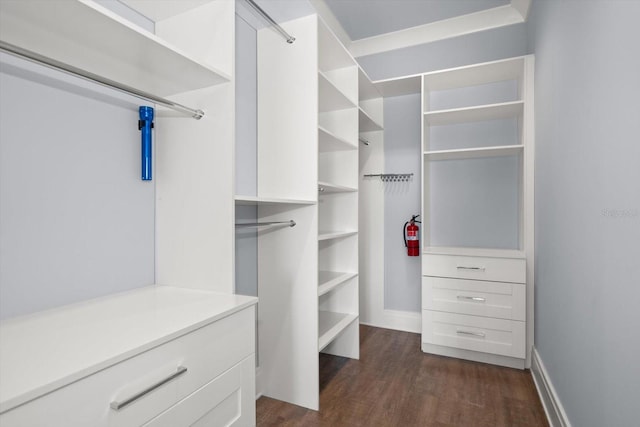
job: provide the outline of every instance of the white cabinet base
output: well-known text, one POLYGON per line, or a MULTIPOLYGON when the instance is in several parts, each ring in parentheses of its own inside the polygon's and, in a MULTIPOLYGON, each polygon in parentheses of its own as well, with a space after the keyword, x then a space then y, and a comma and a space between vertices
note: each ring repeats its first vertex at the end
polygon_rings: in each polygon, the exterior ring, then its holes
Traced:
POLYGON ((525 359, 521 359, 498 355, 467 350, 448 347, 421 342, 421 348, 423 352, 437 355, 450 357, 491 364, 518 369, 525 369, 525 359))

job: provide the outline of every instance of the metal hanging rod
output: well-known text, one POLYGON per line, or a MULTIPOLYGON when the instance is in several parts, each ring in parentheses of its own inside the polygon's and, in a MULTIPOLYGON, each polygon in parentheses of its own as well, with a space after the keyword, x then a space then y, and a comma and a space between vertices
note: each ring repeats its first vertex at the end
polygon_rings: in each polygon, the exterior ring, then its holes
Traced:
POLYGON ((414 173, 406 173, 402 174, 365 174, 364 177, 379 177, 384 182, 406 182, 412 179, 414 173))
POLYGON ((292 44, 296 39, 292 36, 286 31, 270 16, 259 6, 252 0, 246 0, 247 3, 267 21, 273 26, 275 30, 281 34, 285 39, 287 43, 292 44))
POLYGON ((369 141, 367 139, 360 137, 359 138, 358 137, 359 141, 359 142, 363 143, 363 144, 368 146, 369 145, 369 141))
POLYGON ((0 50, 19 57, 75 76, 119 91, 166 107, 184 113, 188 113, 195 119, 199 119, 203 117, 205 113, 199 109, 193 109, 180 104, 123 84, 114 81, 70 65, 61 62, 11 44, 0 40, 0 50))
POLYGON ((296 222, 292 220, 288 221, 284 221, 266 222, 244 223, 235 223, 236 228, 256 228, 266 226, 285 226, 294 227, 296 224, 296 222))

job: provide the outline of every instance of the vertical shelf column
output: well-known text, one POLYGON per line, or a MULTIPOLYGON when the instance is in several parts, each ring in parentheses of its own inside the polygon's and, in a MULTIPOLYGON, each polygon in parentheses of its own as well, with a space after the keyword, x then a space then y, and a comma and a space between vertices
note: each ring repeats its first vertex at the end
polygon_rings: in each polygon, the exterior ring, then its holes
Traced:
POLYGON ((325 24, 319 19, 318 28, 318 151, 318 184, 319 188, 318 207, 318 223, 319 227, 318 244, 319 287, 317 291, 318 305, 318 350, 325 353, 358 359, 359 355, 358 217, 358 122, 359 118, 358 103, 358 67, 353 58, 325 24))

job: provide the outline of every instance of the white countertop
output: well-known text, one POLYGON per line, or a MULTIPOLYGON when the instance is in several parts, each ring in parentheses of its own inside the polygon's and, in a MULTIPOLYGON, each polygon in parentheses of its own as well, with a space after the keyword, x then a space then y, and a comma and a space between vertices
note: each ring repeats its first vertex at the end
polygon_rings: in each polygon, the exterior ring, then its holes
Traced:
POLYGON ((154 285, 139 289, 7 320, 0 323, 0 414, 19 405, 184 334, 257 303, 257 298, 200 290, 154 285))

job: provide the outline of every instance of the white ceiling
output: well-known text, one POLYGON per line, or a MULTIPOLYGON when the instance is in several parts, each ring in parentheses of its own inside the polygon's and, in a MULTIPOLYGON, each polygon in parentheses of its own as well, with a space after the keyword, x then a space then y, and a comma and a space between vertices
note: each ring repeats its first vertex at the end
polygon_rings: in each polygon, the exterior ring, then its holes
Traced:
POLYGON ((344 29, 352 41, 444 20, 509 4, 510 0, 324 0, 326 4, 344 29))

